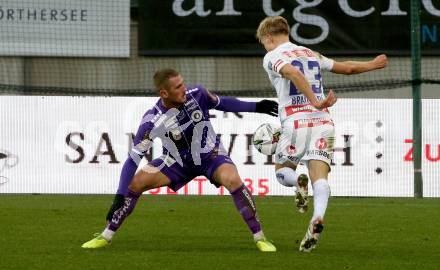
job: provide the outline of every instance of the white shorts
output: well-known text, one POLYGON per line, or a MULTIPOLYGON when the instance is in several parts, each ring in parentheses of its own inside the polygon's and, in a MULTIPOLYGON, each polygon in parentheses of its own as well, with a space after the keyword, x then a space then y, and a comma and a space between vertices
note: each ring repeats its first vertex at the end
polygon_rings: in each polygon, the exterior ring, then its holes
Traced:
POLYGON ((276 164, 282 164, 289 161, 297 166, 302 160, 306 163, 310 160, 320 160, 326 163, 330 166, 333 155, 334 147, 334 125, 331 118, 305 118, 301 119, 290 117, 285 120, 282 124, 282 133, 277 146, 275 160, 276 164))

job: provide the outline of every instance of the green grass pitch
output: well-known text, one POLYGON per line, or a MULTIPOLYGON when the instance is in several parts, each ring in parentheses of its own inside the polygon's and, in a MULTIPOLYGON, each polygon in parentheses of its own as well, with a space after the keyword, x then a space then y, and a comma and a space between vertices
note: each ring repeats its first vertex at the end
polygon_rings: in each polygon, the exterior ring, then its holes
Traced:
POLYGON ((115 236, 112 245, 100 250, 85 250, 80 247, 82 243, 92 238, 93 233, 102 231, 105 224, 104 218, 113 196, 63 195, 0 195, 0 269, 216 269, 396 269, 440 269, 440 237, 437 229, 440 222, 440 199, 360 198, 331 198, 326 217, 326 225, 317 248, 310 254, 298 253, 298 245, 305 232, 311 211, 303 215, 296 212, 292 197, 260 197, 256 199, 260 218, 267 237, 273 241, 279 250, 275 253, 262 253, 257 250, 245 225, 236 211, 229 196, 142 196, 135 210, 115 236))

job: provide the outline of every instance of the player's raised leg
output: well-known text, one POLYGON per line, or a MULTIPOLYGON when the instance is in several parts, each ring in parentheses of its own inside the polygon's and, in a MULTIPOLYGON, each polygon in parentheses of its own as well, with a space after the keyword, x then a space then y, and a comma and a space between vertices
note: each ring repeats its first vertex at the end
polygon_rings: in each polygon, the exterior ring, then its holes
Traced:
POLYGON ((275 172, 277 181, 281 184, 287 187, 296 187, 295 203, 297 210, 301 213, 305 213, 308 208, 308 177, 304 174, 298 175, 296 171, 297 166, 305 152, 306 142, 305 138, 308 134, 307 129, 294 129, 295 123, 288 119, 283 123, 281 135, 277 145, 275 160, 275 172))
POLYGON ((122 197, 117 195, 113 204, 107 217, 108 223, 106 227, 102 233, 95 235, 95 238, 83 244, 82 247, 91 249, 104 247, 110 244, 113 237, 116 232, 120 227, 126 218, 131 214, 134 209, 141 194, 145 191, 155 188, 169 185, 171 183, 168 177, 166 176, 158 170, 148 166, 147 168, 139 171, 134 177, 130 185, 127 195, 122 197))
POLYGON ((308 178, 306 174, 302 174, 298 175, 295 170, 297 166, 292 163, 287 161, 282 164, 275 164, 276 178, 279 183, 287 187, 297 187, 295 198, 295 202, 297 210, 301 213, 305 213, 308 208, 308 178))
POLYGON ((251 193, 243 183, 234 164, 224 163, 216 169, 213 175, 213 180, 222 185, 229 191, 233 199, 235 206, 252 233, 253 237, 258 249, 263 252, 275 252, 276 248, 272 243, 267 240, 262 229, 258 216, 255 202, 251 193))
POLYGON ((309 174, 312 182, 314 202, 314 210, 313 215, 308 226, 306 234, 301 242, 299 250, 305 252, 309 252, 316 247, 316 245, 319 239, 320 235, 324 228, 323 224, 324 222, 324 217, 327 207, 330 194, 330 188, 327 179, 328 178, 329 166, 328 164, 322 161, 318 160, 310 160, 308 163, 309 174))

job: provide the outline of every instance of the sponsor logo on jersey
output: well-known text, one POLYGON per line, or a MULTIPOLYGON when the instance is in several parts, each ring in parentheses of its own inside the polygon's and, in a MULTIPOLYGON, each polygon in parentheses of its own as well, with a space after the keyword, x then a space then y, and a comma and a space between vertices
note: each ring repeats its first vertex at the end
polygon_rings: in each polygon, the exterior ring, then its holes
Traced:
POLYGON ((187 101, 184 105, 187 110, 193 110, 198 108, 198 104, 196 103, 194 99, 191 99, 187 101))
POLYGON ((287 157, 287 159, 294 163, 299 163, 300 159, 299 157, 295 157, 290 155, 285 156, 287 157))
POLYGON ((286 150, 289 155, 294 155, 296 152, 297 151, 295 146, 294 145, 290 145, 286 147, 286 150))
MULTIPOLYGON (((305 105, 310 104, 309 100, 302 94, 298 95, 296 95, 292 96, 291 104, 295 106, 296 105, 305 105)), ((315 94, 316 97, 318 101, 320 101, 324 99, 324 96, 320 94, 315 94)))
POLYGON ((184 103, 185 106, 189 106, 195 103, 195 100, 193 99, 188 99, 190 100, 186 100, 188 101, 184 103))
POLYGON ((199 88, 195 87, 197 88, 190 89, 186 91, 186 94, 189 94, 195 92, 199 90, 199 88))
POLYGON ((332 120, 323 118, 311 118, 309 119, 299 119, 294 121, 294 128, 297 129, 302 128, 306 128, 315 127, 328 124, 329 125, 334 126, 334 122, 333 124, 332 120))
POLYGON ((318 139, 315 143, 315 147, 320 150, 326 149, 328 145, 326 140, 323 138, 318 139))
POLYGON ((328 159, 329 159, 333 158, 331 156, 328 152, 321 150, 308 150, 306 154, 309 155, 315 155, 322 156, 328 159))
POLYGON ((267 68, 270 70, 272 70, 272 62, 270 61, 269 60, 267 68))
POLYGON ((303 95, 297 95, 292 98, 292 105, 301 105, 308 104, 310 103, 308 99, 303 95))
POLYGON ((329 112, 327 108, 320 110, 317 109, 313 106, 309 104, 304 104, 306 105, 298 105, 288 106, 284 108, 286 112, 286 116, 289 116, 293 114, 299 113, 303 113, 322 112, 329 112))

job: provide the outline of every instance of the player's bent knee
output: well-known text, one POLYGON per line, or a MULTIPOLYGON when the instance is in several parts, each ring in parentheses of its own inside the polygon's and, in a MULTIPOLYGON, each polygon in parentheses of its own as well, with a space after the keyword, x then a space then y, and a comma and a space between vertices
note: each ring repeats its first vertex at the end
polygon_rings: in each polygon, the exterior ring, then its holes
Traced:
POLYGON ((133 178, 131 184, 130 182, 129 188, 134 191, 140 193, 148 190, 152 188, 153 184, 152 182, 153 178, 151 174, 147 173, 141 171, 141 172, 136 173, 133 178))
POLYGON ((227 190, 231 192, 239 188, 243 183, 240 177, 238 176, 234 176, 236 177, 229 177, 222 179, 220 184, 224 186, 227 190))
POLYGON ((141 178, 137 173, 133 178, 129 186, 129 189, 135 192, 140 193, 145 191, 146 190, 141 178))
POLYGON ((291 187, 296 186, 298 176, 296 172, 291 168, 287 167, 284 167, 277 170, 276 171, 276 178, 279 183, 287 187, 291 187))
POLYGON ((227 190, 231 192, 239 188, 243 183, 239 175, 235 166, 236 165, 228 164, 223 164, 214 172, 213 176, 213 180, 215 181, 226 188, 227 190))
POLYGON ((242 186, 243 184, 243 182, 241 178, 237 175, 233 180, 232 182, 231 180, 230 190, 235 190, 242 186))
POLYGON ((146 169, 144 168, 136 173, 132 180, 132 181, 129 187, 132 190, 136 192, 144 192, 158 187, 167 186, 171 184, 171 180, 159 170, 153 167, 150 169, 146 169))
POLYGON ((241 179, 237 173, 227 172, 229 173, 224 173, 219 176, 216 180, 217 182, 223 186, 229 191, 231 192, 239 188, 243 183, 241 179))

